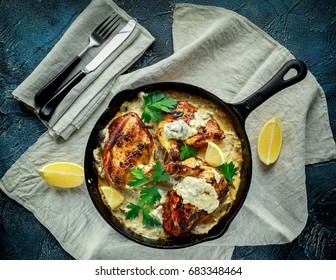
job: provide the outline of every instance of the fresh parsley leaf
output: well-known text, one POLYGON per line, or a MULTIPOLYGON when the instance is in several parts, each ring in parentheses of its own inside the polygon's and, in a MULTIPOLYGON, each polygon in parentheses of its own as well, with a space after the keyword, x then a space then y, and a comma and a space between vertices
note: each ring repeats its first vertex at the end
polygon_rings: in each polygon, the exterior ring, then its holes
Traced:
POLYGON ((170 177, 170 174, 168 172, 164 172, 164 165, 162 165, 160 161, 157 161, 155 165, 154 166, 154 171, 152 173, 152 177, 156 182, 169 181, 170 177))
POLYGON ((165 181, 169 181, 170 175, 168 172, 164 172, 164 165, 159 161, 157 161, 153 168, 154 168, 154 170, 151 174, 151 178, 148 178, 145 174, 141 168, 131 168, 130 172, 133 176, 131 181, 127 184, 130 186, 137 188, 142 186, 153 181, 160 182, 165 181))
POLYGON ((156 218, 154 216, 150 215, 150 209, 149 209, 145 207, 141 207, 142 211, 143 217, 142 223, 147 227, 161 226, 161 222, 156 218))
POLYGON ((141 118, 145 123, 149 123, 152 117, 151 116, 151 111, 147 109, 149 108, 145 107, 143 112, 141 116, 141 118))
POLYGON ((137 218, 139 215, 139 211, 141 210, 143 215, 143 219, 142 222, 146 227, 161 226, 161 222, 156 218, 151 215, 150 214, 150 209, 146 207, 137 205, 132 203, 129 203, 126 207, 131 210, 127 212, 126 216, 126 220, 137 218))
POLYGON ((233 183, 233 177, 235 174, 237 170, 234 165, 233 162, 229 162, 231 163, 225 163, 218 167, 226 179, 234 186, 233 183))
POLYGON ((130 186, 137 188, 150 182, 151 182, 151 179, 146 176, 141 168, 131 168, 130 172, 132 173, 133 177, 131 181, 127 184, 130 186))
POLYGON ((153 98, 151 102, 151 104, 149 104, 150 107, 155 108, 161 110, 165 112, 169 112, 171 108, 175 107, 177 103, 177 101, 173 100, 168 97, 163 94, 165 93, 158 93, 156 94, 152 94, 153 98))
POLYGON ((139 201, 141 205, 145 205, 152 206, 154 205, 156 201, 161 199, 161 196, 158 190, 158 187, 156 186, 152 187, 148 187, 144 189, 140 192, 140 199, 139 201))
POLYGON ((152 119, 155 123, 155 121, 160 121, 162 120, 162 116, 160 110, 154 108, 146 107, 145 107, 143 112, 141 116, 141 118, 144 122, 149 123, 152 119))
POLYGON ((168 112, 169 112, 171 108, 175 107, 177 103, 178 102, 168 97, 163 93, 150 93, 145 95, 144 94, 143 100, 144 98, 145 107, 143 112, 141 116, 141 119, 145 122, 150 122, 150 120, 155 121, 161 121, 162 119, 161 111, 168 112))
POLYGON ((131 203, 130 203, 126 206, 129 210, 130 209, 127 213, 126 216, 126 220, 137 218, 139 214, 139 212, 141 208, 141 207, 135 204, 131 203))
POLYGON ((164 93, 155 93, 157 94, 152 93, 148 93, 143 96, 143 97, 145 105, 150 105, 160 101, 161 98, 162 100, 162 94, 164 93))
MULTIPOLYGON (((158 190, 158 186, 154 186, 145 188, 140 191, 139 205, 134 204, 130 203, 126 206, 129 210, 126 215, 126 219, 133 219, 139 217, 139 212, 141 209, 143 218, 142 222, 146 227, 161 226, 161 222, 156 218, 150 215, 150 209, 144 206, 153 206, 156 202, 156 201, 161 199, 161 196, 158 190)), ((168 181, 171 175, 167 172, 164 172, 164 165, 159 161, 157 161, 154 166, 154 171, 151 172, 151 178, 147 177, 141 168, 131 168, 130 172, 132 173, 133 177, 131 181, 127 184, 136 188, 140 187, 148 183, 154 182, 158 183, 164 181, 168 181)))
POLYGON ((180 156, 180 160, 182 161, 190 157, 191 156, 197 156, 197 149, 193 147, 186 145, 185 145, 181 147, 180 152, 181 150, 180 156))

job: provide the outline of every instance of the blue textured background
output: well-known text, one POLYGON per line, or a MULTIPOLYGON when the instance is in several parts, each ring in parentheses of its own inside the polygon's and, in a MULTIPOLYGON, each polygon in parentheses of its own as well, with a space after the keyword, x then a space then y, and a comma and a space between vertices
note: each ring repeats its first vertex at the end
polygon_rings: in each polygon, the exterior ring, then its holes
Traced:
MULTIPOLYGON (((164 0, 116 0, 115 2, 129 14, 135 17, 157 40, 146 53, 129 71, 153 64, 172 54, 172 40, 171 35, 172 13, 175 3, 184 2, 205 5, 221 6, 235 11, 246 17, 286 47, 298 58, 305 62, 325 91, 327 98, 331 126, 334 136, 336 131, 336 2, 332 0, 323 1, 307 0, 271 0, 267 1, 241 0, 217 0, 213 1, 199 0, 172 1, 164 0)), ((0 178, 28 147, 32 145, 46 129, 37 119, 12 97, 11 93, 33 70, 59 39, 72 22, 91 1, 61 0, 46 1, 28 0, 2 0, 0 4, 0 167, 0 178)), ((291 243, 279 245, 236 247, 233 255, 234 259, 336 259, 336 161, 306 166, 306 174, 309 215, 307 225, 301 234, 291 243)), ((0 191, 0 259, 73 259, 61 247, 49 231, 40 224, 31 213, 0 191)))

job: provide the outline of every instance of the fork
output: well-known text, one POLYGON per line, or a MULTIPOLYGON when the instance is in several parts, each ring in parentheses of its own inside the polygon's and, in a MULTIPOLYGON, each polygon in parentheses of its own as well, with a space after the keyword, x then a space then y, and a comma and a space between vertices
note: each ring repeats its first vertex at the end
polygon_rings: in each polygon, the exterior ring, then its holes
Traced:
POLYGON ((100 46, 116 29, 119 25, 122 19, 117 13, 113 12, 110 16, 105 19, 102 23, 98 25, 95 29, 90 35, 89 39, 89 43, 69 64, 57 75, 48 83, 37 92, 34 98, 36 104, 41 107, 51 98, 53 97, 56 91, 65 79, 70 73, 78 64, 81 60, 85 53, 91 48, 100 46))

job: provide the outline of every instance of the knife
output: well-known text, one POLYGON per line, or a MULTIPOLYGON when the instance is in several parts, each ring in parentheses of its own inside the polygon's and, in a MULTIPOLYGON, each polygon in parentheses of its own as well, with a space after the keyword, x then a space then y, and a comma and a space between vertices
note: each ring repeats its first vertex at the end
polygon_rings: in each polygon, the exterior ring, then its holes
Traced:
POLYGON ((48 121, 51 117, 53 113, 56 108, 73 87, 79 83, 85 76, 94 71, 124 42, 129 36, 135 28, 136 24, 136 20, 131 19, 127 23, 101 51, 87 65, 67 82, 64 86, 57 91, 53 97, 40 108, 39 113, 40 118, 45 121, 48 121))

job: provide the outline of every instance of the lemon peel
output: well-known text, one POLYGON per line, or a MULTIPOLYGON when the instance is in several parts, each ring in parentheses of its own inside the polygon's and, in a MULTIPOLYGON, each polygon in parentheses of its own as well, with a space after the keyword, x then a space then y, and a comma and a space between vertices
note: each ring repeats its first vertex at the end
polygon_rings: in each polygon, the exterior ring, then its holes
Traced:
POLYGON ((106 204, 113 210, 120 206, 124 199, 123 195, 117 190, 112 187, 108 186, 101 186, 100 188, 103 194, 103 199, 105 204, 106 204))
POLYGON ((83 184, 84 178, 84 171, 82 166, 78 164, 71 162, 55 162, 49 163, 44 165, 44 166, 37 170, 37 172, 49 185, 61 188, 72 188, 77 187, 83 184))
POLYGON ((279 157, 282 145, 282 126, 279 117, 274 116, 266 122, 259 133, 257 146, 259 159, 266 165, 269 165, 275 162, 279 157))
POLYGON ((206 149, 205 156, 205 161, 210 165, 214 167, 217 167, 221 165, 225 162, 225 157, 223 152, 220 147, 216 144, 212 142, 208 142, 207 151, 206 149))

